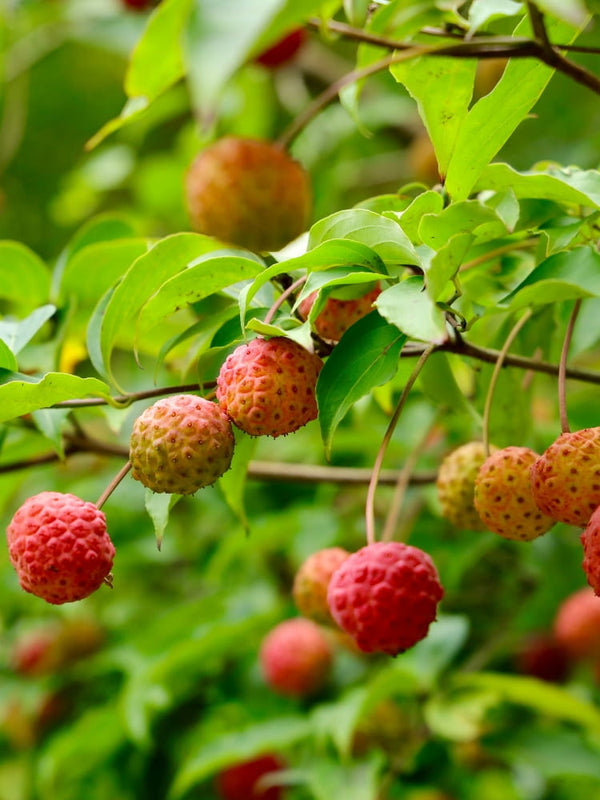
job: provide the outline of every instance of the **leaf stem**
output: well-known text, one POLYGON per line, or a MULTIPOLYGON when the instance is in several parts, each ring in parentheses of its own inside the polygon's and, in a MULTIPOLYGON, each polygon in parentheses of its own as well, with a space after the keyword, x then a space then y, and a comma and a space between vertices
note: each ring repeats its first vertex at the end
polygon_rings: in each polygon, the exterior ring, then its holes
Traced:
POLYGON ((131 462, 129 459, 126 463, 112 480, 101 495, 96 504, 99 509, 101 508, 130 470, 132 466, 131 462))
POLYGON ((490 453, 489 428, 492 401, 494 393, 499 375, 505 359, 510 348, 516 337, 525 324, 532 317, 532 309, 528 309, 513 327, 509 333, 499 354, 490 379, 484 408, 482 425, 483 431, 483 437, 484 453, 487 459, 490 453))
POLYGON ((575 303, 569 319, 561 352, 558 375, 558 398, 561 429, 563 433, 568 433, 570 430, 567 411, 566 392, 566 367, 569 349, 575 324, 581 307, 581 297, 575 303))
POLYGON ((366 539, 368 544, 374 544, 376 539, 374 505, 374 499, 384 458, 390 441, 409 394, 421 370, 429 357, 435 351, 435 344, 429 344, 420 356, 404 387, 378 450, 372 471, 368 489, 365 507, 366 539))
POLYGON ((267 313, 264 319, 264 323, 268 324, 271 322, 277 311, 286 300, 299 288, 306 282, 306 276, 302 276, 295 281, 284 290, 275 301, 267 313))

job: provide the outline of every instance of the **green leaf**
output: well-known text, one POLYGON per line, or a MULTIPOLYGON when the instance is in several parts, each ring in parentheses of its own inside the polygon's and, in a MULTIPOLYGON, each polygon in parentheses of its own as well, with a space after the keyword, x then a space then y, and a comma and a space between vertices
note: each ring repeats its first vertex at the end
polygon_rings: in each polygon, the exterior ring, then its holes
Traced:
POLYGON ((15 354, 19 353, 34 337, 45 324, 56 312, 56 306, 48 304, 34 310, 29 316, 22 320, 17 322, 6 321, 4 320, 0 321, 0 338, 9 348, 15 354))
POLYGON ((533 198, 549 200, 564 204, 590 206, 600 209, 600 173, 596 170, 583 170, 572 167, 549 166, 544 170, 536 170, 519 172, 507 163, 495 163, 487 166, 483 171, 475 187, 476 191, 487 189, 499 192, 511 189, 518 198, 533 198))
POLYGON ((228 505, 240 521, 247 532, 249 527, 244 505, 244 491, 246 484, 248 466, 258 444, 258 440, 234 429, 235 437, 235 449, 230 469, 219 479, 218 485, 223 494, 228 505))
POLYGON ((477 241, 484 241, 507 234, 506 227, 497 214, 495 210, 477 200, 466 201, 453 203, 438 214, 425 214, 422 218, 419 228, 419 235, 424 243, 435 250, 440 249, 450 239, 458 234, 465 233, 471 234, 477 241))
POLYGON ((103 382, 95 378, 83 378, 69 374, 50 372, 40 379, 21 376, 17 379, 13 377, 11 373, 1 370, 0 379, 4 381, 0 386, 0 423, 12 419, 42 408, 47 408, 57 403, 68 400, 90 397, 100 397, 108 400, 110 396, 109 387, 103 382))
POLYGON ((389 325, 377 312, 372 312, 354 324, 335 347, 321 371, 317 384, 317 400, 319 411, 319 419, 326 456, 330 455, 334 433, 343 418, 354 403, 375 387, 383 384, 392 378, 397 369, 399 356, 406 339, 393 325, 389 325))
POLYGON ((377 253, 387 266, 394 265, 419 265, 419 260, 412 244, 397 221, 367 209, 357 208, 337 212, 320 220, 311 227, 309 234, 309 250, 325 241, 333 239, 348 239, 365 244, 377 253))
POLYGON ((492 743, 490 747, 491 752, 517 765, 525 765, 534 769, 546 778, 551 779, 567 775, 587 776, 600 778, 600 755, 598 748, 586 742, 577 732, 566 730, 548 730, 536 728, 531 729, 529 726, 516 731, 502 742, 492 743))
POLYGON ((0 369, 8 370, 15 373, 18 369, 18 364, 14 354, 6 343, 0 338, 0 369))
POLYGON ((42 304, 48 300, 50 284, 50 272, 42 260, 31 250, 23 244, 15 241, 3 240, 0 244, 0 297, 7 299, 18 308, 26 311, 42 304))
POLYGON ((536 0, 536 5, 542 13, 552 15, 574 26, 584 26, 588 18, 588 12, 583 0, 536 0))
POLYGON ((363 244, 342 239, 336 239, 323 242, 301 256, 279 262, 263 270, 247 289, 239 293, 240 317, 244 319, 253 299, 261 288, 273 278, 283 273, 289 273, 296 270, 321 271, 343 266, 365 267, 370 268, 375 272, 374 279, 385 269, 380 258, 375 251, 363 244))
POLYGON ((214 773, 234 763, 238 763, 263 753, 281 750, 303 741, 311 736, 311 723, 305 715, 292 714, 260 722, 255 722, 247 728, 234 731, 209 741, 196 753, 192 753, 180 766, 168 795, 169 800, 177 800, 186 794, 190 789, 208 778, 214 773))
POLYGON ((135 235, 135 231, 130 222, 122 217, 111 214, 101 214, 88 221, 78 229, 61 252, 54 268, 52 278, 52 297, 56 297, 63 278, 63 274, 71 259, 82 249, 98 243, 131 238, 135 235))
POLYGON ((158 550, 161 550, 165 530, 169 520, 170 512, 177 502, 181 499, 181 495, 165 493, 156 493, 147 488, 145 489, 145 508, 152 521, 158 550))
POLYGON ((600 711, 594 704, 583 699, 567 689, 533 678, 521 676, 488 672, 455 674, 451 683, 459 692, 472 691, 486 691, 494 693, 501 701, 521 705, 545 715, 582 726, 596 733, 600 733, 600 711))
POLYGON ((99 335, 99 346, 88 346, 89 353, 95 368, 101 374, 114 381, 110 364, 112 352, 122 331, 131 329, 133 321, 146 301, 168 280, 191 265, 195 260, 211 252, 223 249, 223 245, 212 238, 198 234, 185 232, 166 237, 154 244, 148 252, 136 259, 117 286, 101 299, 92 317, 88 331, 88 343, 99 335))
POLYGON ((444 314, 434 303, 425 289, 423 279, 419 276, 413 276, 387 289, 380 294, 374 303, 381 316, 404 333, 407 337, 427 342, 443 342, 447 335, 444 314))
POLYGON ((255 259, 235 256, 220 256, 204 260, 196 266, 191 266, 163 283, 141 308, 136 325, 136 342, 168 315, 189 304, 205 298, 231 285, 255 277, 264 271, 264 264, 255 259))
POLYGON ((469 413, 477 427, 481 427, 481 418, 458 384, 450 363, 448 354, 437 352, 431 355, 425 363, 419 376, 420 385, 424 392, 443 413, 469 413))
POLYGON ((502 306, 507 306, 512 310, 532 305, 540 305, 573 299, 600 295, 600 256, 592 246, 581 246, 569 251, 558 252, 543 261, 529 274, 527 278, 508 295, 501 300, 502 306))
POLYGON ((245 0, 243 4, 235 0, 221 0, 217 4, 211 0, 196 0, 193 14, 187 29, 187 48, 188 78, 195 107, 204 110, 213 108, 223 88, 238 69, 252 53, 264 31, 276 32, 285 28, 290 29, 318 10, 322 4, 319 0, 297 0, 293 3, 285 0, 245 0))
POLYGON ((411 241, 417 244, 421 244, 422 240, 419 233, 419 226, 424 215, 429 214, 439 215, 442 211, 444 206, 444 202, 443 198, 439 192, 431 191, 427 191, 418 195, 407 208, 398 215, 398 220, 400 225, 411 241))
MULTIPOLYGON (((455 201, 464 200, 470 195, 484 168, 510 137, 538 100, 552 76, 554 71, 543 63, 526 59, 510 59, 502 76, 492 91, 477 101, 471 108, 460 128, 449 164, 445 184, 448 193, 455 201)), ((548 19, 547 29, 550 40, 570 42, 574 37, 573 27, 554 19, 548 19)), ((529 20, 523 20, 514 31, 515 36, 529 35, 529 20)))
POLYGON ((444 299, 443 295, 448 292, 449 282, 458 272, 473 241, 473 235, 469 233, 460 233, 451 237, 444 246, 442 246, 432 259, 425 271, 425 282, 428 293, 432 300, 437 301, 444 299))
POLYGON ((185 65, 182 43, 183 34, 191 12, 193 0, 164 0, 149 18, 145 31, 133 51, 125 79, 125 90, 129 97, 142 97, 148 101, 152 101, 184 75, 185 65))
POLYGON ((390 71, 397 81, 402 83, 417 102, 419 112, 434 147, 441 177, 446 174, 459 132, 462 121, 467 115, 472 96, 477 60, 435 56, 425 56, 392 66, 390 71))
POLYGON ((368 760, 343 764, 326 758, 312 758, 308 767, 302 770, 303 782, 307 785, 315 800, 331 800, 334 796, 342 797, 346 800, 376 800, 380 797, 379 788, 379 774, 383 766, 383 757, 381 753, 372 754, 368 760))
POLYGON ((512 0, 474 0, 469 10, 468 18, 470 23, 470 33, 473 34, 489 21, 498 17, 511 16, 518 14, 523 10, 523 3, 512 0))

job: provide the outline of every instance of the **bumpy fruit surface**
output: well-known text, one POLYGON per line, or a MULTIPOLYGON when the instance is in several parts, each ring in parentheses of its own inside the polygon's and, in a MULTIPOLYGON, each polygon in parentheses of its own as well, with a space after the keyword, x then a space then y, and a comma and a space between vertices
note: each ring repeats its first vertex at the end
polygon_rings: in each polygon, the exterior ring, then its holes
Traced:
POLYGON ((296 28, 291 31, 274 44, 255 57, 256 62, 269 69, 275 69, 292 61, 299 51, 304 43, 306 38, 306 31, 302 28, 296 28))
POLYGON ((308 175, 304 169, 283 150, 270 142, 227 136, 205 149, 196 157, 186 176, 186 195, 189 214, 193 227, 199 232, 256 252, 279 250, 305 230, 309 221, 311 194, 308 175))
POLYGON ((561 434, 534 463, 531 468, 531 482, 534 499, 541 511, 557 520, 574 526, 585 527, 592 513, 600 503, 600 426, 561 434))
POLYGON ((229 468, 234 450, 234 439, 230 421, 218 404, 197 396, 185 394, 163 398, 145 410, 135 421, 130 441, 130 457, 132 464, 132 476, 154 492, 172 493, 184 495, 193 493, 203 487, 211 485, 229 468))
POLYGON ((570 657, 576 660, 588 659, 595 660, 600 659, 600 599, 589 586, 570 594, 561 604, 555 617, 553 629, 555 638, 567 651, 570 657))
POLYGON ((280 758, 271 754, 266 754, 229 767, 218 774, 215 781, 218 794, 224 800, 281 800, 284 791, 279 787, 274 785, 264 789, 259 788, 261 779, 269 774, 286 768, 285 762, 280 758))
POLYGON ((333 574, 350 553, 341 547, 331 547, 315 552, 302 563, 295 576, 292 592, 297 609, 304 616, 320 624, 327 625, 335 625, 327 601, 327 591, 330 579, 333 574))
POLYGON ((429 555, 418 548, 398 542, 377 542, 366 546, 349 556, 332 576, 328 589, 328 602, 333 617, 339 626, 354 638, 359 648, 365 652, 380 652, 395 655, 411 647, 426 636, 430 625, 436 618, 438 604, 444 594, 435 565, 429 555))
POLYGON ((274 627, 262 641, 259 658, 265 680, 268 686, 279 694, 295 697, 310 696, 322 688, 328 679, 332 665, 332 650, 324 633, 318 625, 309 619, 299 617, 283 621, 274 627))
POLYGON ((285 337, 274 337, 270 339, 257 338, 237 348, 224 362, 217 379, 217 401, 236 426, 252 436, 268 435, 274 437, 291 433, 316 418, 318 412, 315 393, 316 382, 323 362, 320 358, 292 340, 285 337))
POLYGON ((16 571, 23 589, 53 604, 60 604, 83 599, 98 589, 109 575, 113 562, 115 549, 107 532, 105 514, 93 503, 87 502, 71 494, 47 491, 29 498, 16 512, 7 529, 7 537, 10 559, 16 571))
POLYGON ((556 523, 553 518, 542 514, 535 502, 531 491, 530 468, 539 456, 532 450, 525 447, 509 446, 495 452, 488 457, 479 470, 475 483, 474 505, 485 527, 507 539, 525 541, 530 541, 547 532, 556 523))
MULTIPOLYGON (((448 454, 443 460, 439 469, 436 484, 442 516, 450 521, 458 528, 475 531, 481 531, 486 529, 474 503, 475 482, 480 468, 486 459, 486 455, 483 443, 473 441, 460 446, 448 454)), ((494 452, 496 448, 491 448, 490 452, 494 452)))
POLYGON ((580 536, 584 554, 583 563, 583 569, 586 575, 588 583, 592 588, 596 595, 600 597, 600 506, 592 514, 588 524, 580 536))
MULTIPOLYGON (((381 292, 381 288, 377 287, 360 297, 346 300, 332 297, 328 298, 323 309, 316 318, 314 324, 315 331, 324 339, 334 342, 338 342, 349 327, 366 315, 372 310, 372 304, 381 292)), ((298 313, 303 319, 307 318, 317 296, 316 292, 311 294, 301 302, 298 308, 298 313)))

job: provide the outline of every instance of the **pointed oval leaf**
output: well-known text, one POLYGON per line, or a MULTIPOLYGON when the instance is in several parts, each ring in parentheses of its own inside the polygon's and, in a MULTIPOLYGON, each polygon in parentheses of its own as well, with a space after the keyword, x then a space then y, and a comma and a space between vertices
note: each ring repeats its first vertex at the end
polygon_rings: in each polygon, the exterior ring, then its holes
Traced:
POLYGON ((425 290, 423 279, 418 276, 413 276, 387 289, 379 295, 374 304, 384 318, 391 324, 395 326, 408 337, 427 342, 443 342, 447 335, 445 319, 443 313, 435 304, 425 290))
POLYGON ((15 377, 11 374, 1 371, 0 379, 7 381, 0 385, 0 422, 10 420, 38 409, 50 407, 57 403, 68 400, 91 397, 98 397, 109 400, 110 396, 109 387, 103 382, 95 378, 83 378, 73 375, 62 373, 47 373, 41 380, 23 376, 15 377))

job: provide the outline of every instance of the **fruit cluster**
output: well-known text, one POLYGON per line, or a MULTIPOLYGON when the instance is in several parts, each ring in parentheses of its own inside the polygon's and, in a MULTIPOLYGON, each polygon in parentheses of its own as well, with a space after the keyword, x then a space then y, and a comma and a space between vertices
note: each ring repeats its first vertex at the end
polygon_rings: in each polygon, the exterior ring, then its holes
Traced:
POLYGON ((477 531, 487 529, 509 540, 530 541, 546 533, 558 522, 583 528, 580 539, 583 547, 583 568, 590 586, 600 596, 600 427, 595 427, 563 433, 540 455, 526 447, 508 446, 499 450, 492 448, 487 458, 481 442, 471 442, 459 447, 446 456, 439 469, 437 481, 438 498, 442 515, 459 528, 477 531))

